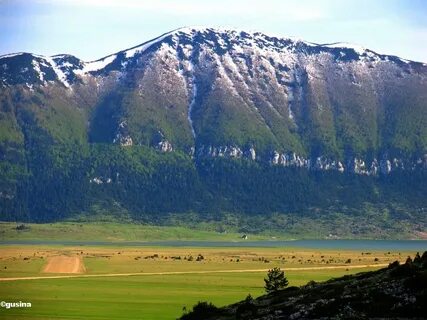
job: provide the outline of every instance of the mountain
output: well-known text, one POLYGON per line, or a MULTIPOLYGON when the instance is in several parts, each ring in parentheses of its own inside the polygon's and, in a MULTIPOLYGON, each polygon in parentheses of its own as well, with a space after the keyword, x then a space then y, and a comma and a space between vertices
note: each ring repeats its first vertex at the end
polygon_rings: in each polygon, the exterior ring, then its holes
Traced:
POLYGON ((235 304, 221 308, 217 308, 211 304, 201 303, 195 306, 191 312, 182 316, 181 320, 202 319, 214 319, 218 320, 235 319, 332 319, 424 319, 427 309, 424 302, 427 297, 427 251, 421 257, 417 254, 415 259, 408 258, 405 264, 400 265, 397 261, 380 270, 350 275, 320 283, 312 281, 301 287, 291 287, 254 299, 250 297, 245 300, 235 304))
POLYGON ((400 204, 401 185, 407 183, 411 199, 405 199, 418 211, 425 207, 424 175, 427 164, 427 65, 377 53, 357 46, 340 43, 316 44, 294 39, 272 37, 261 33, 205 28, 186 28, 173 31, 135 47, 89 62, 65 54, 48 57, 25 53, 0 56, 0 121, 1 211, 4 219, 49 220, 88 210, 94 206, 111 207, 112 202, 121 210, 143 213, 197 211, 244 212, 299 212, 313 206, 323 208, 337 203, 352 207, 347 200, 355 183, 363 190, 354 193, 354 203, 368 202, 388 204, 392 201, 400 204), (330 190, 318 191, 319 186, 330 190))

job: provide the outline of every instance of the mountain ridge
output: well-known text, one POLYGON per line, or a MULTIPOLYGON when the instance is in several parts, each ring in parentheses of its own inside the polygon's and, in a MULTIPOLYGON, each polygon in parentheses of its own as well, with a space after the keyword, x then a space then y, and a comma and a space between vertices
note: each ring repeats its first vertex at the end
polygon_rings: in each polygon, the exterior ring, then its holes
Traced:
MULTIPOLYGON (((398 58, 403 61, 419 63, 427 66, 427 63, 410 59, 406 59, 396 55, 390 54, 380 54, 361 45, 349 42, 341 41, 321 43, 306 41, 301 38, 289 36, 271 35, 261 31, 255 30, 247 30, 223 27, 218 28, 214 27, 193 26, 179 28, 166 32, 159 36, 126 49, 109 54, 97 59, 86 61, 78 58, 81 62, 89 63, 96 62, 117 54, 123 52, 129 51, 149 44, 153 44, 158 41, 162 40, 164 37, 178 33, 186 33, 211 31, 220 32, 218 31, 225 32, 243 33, 254 34, 259 34, 282 40, 289 40, 295 42, 301 42, 313 46, 346 48, 353 49, 356 51, 364 51, 368 50, 378 55, 389 56, 398 58)), ((30 54, 36 57, 48 57, 52 58, 64 56, 69 56, 77 58, 77 56, 70 54, 62 53, 51 55, 42 55, 24 51, 12 53, 7 53, 0 55, 0 59, 3 58, 11 57, 22 54, 30 54)))
POLYGON ((144 43, 91 62, 84 62, 73 56, 61 54, 46 58, 25 53, 0 57, 0 165, 2 169, 1 199, 4 212, 41 212, 45 210, 55 216, 62 210, 66 212, 86 210, 96 201, 112 199, 132 212, 198 210, 206 204, 210 209, 250 211, 257 191, 272 203, 271 207, 262 200, 252 208, 259 213, 264 206, 271 212, 313 206, 316 202, 349 203, 331 181, 339 181, 340 188, 349 192, 353 174, 372 177, 369 187, 375 199, 383 204, 396 195, 405 181, 410 181, 416 194, 423 193, 422 178, 427 167, 427 67, 423 64, 356 48, 344 48, 337 44, 317 45, 254 33, 187 28, 176 30, 144 43), (316 179, 325 180, 325 200, 315 193, 316 179), (394 182, 393 197, 387 191, 389 180, 394 182), (179 196, 181 191, 192 195, 184 200, 179 196), (335 178, 318 178, 327 172, 335 178), (49 187, 43 191, 41 180, 49 187), (58 189, 59 180, 66 186, 58 189))
POLYGON ((302 40, 298 38, 290 37, 270 36, 259 31, 247 31, 234 29, 222 28, 196 27, 183 27, 165 33, 155 38, 124 50, 109 54, 98 59, 88 61, 84 61, 73 55, 67 54, 57 54, 50 56, 41 55, 27 52, 19 52, 0 55, 0 59, 11 58, 22 55, 30 55, 36 58, 49 60, 54 59, 68 58, 75 59, 87 66, 87 69, 83 68, 77 69, 77 74, 81 75, 103 69, 111 63, 108 59, 112 58, 116 59, 118 55, 125 54, 126 58, 130 58, 137 52, 141 53, 148 49, 152 46, 168 37, 173 37, 180 34, 184 34, 192 36, 196 33, 201 33, 212 32, 216 33, 240 35, 245 34, 253 36, 257 36, 264 38, 275 39, 279 41, 286 41, 292 43, 297 43, 321 49, 349 49, 360 55, 366 54, 392 60, 410 64, 415 64, 426 67, 426 63, 401 58, 395 55, 379 54, 362 46, 345 42, 337 42, 321 44, 302 40), (103 62, 103 67, 92 67, 103 62))
MULTIPOLYGON (((242 128, 243 132, 224 132, 224 128, 211 128, 218 134, 227 136, 217 142, 210 136, 207 142, 185 142, 187 153, 199 155, 224 155, 235 157, 245 154, 251 159, 256 157, 256 137, 248 137, 247 130, 262 132, 262 140, 257 143, 261 145, 271 144, 263 158, 275 164, 286 164, 292 162, 304 167, 333 167, 339 171, 346 167, 361 167, 357 172, 370 173, 389 172, 393 166, 398 167, 403 160, 396 156, 388 157, 389 150, 385 150, 370 159, 359 159, 355 150, 355 137, 349 136, 351 153, 355 153, 356 157, 344 159, 341 149, 349 142, 342 141, 343 146, 336 146, 339 128, 323 129, 314 135, 325 135, 327 154, 313 150, 317 146, 304 145, 304 140, 313 138, 300 136, 306 121, 305 117, 295 118, 296 109, 304 110, 304 104, 316 104, 319 111, 311 116, 314 126, 323 126, 333 110, 322 111, 324 103, 332 105, 326 109, 337 108, 333 105, 343 103, 332 97, 326 82, 348 80, 328 75, 328 69, 334 65, 322 67, 326 63, 338 64, 338 72, 348 65, 353 69, 347 70, 351 88, 340 89, 369 96, 370 101, 356 101, 356 105, 361 103, 380 104, 382 98, 377 92, 388 88, 374 88, 381 79, 368 79, 371 87, 363 88, 365 68, 378 69, 382 65, 395 68, 392 72, 403 72, 398 77, 405 78, 405 74, 417 74, 421 71, 427 72, 427 65, 391 56, 378 54, 368 49, 335 43, 322 45, 289 38, 270 37, 259 32, 248 33, 234 30, 190 27, 173 30, 141 44, 90 62, 85 62, 73 56, 64 54, 47 57, 25 53, 4 55, 0 57, 3 68, 0 77, 3 86, 24 85, 31 90, 34 85, 45 85, 57 81, 70 90, 74 87, 96 82, 97 89, 105 87, 110 91, 120 89, 120 82, 126 82, 127 87, 136 85, 135 80, 131 80, 136 70, 141 70, 141 76, 148 72, 141 59, 151 59, 149 55, 160 56, 163 62, 174 63, 178 69, 178 74, 169 74, 175 78, 174 87, 183 86, 182 95, 186 96, 187 121, 194 141, 198 124, 191 119, 193 115, 201 112, 197 106, 203 98, 202 86, 209 96, 215 86, 219 86, 219 93, 236 103, 245 105, 255 111, 256 115, 237 109, 240 118, 251 117, 252 128, 242 128), (209 50, 207 60, 202 61, 200 50, 209 50), (257 56, 259 66, 252 66, 252 56, 257 56), (321 94, 313 92, 314 96, 310 98, 310 91, 328 90, 321 94), (263 78, 254 80, 254 71, 261 72, 258 76, 263 78), (23 66, 9 59, 18 59, 22 60, 23 66), (203 79, 209 72, 212 78, 203 79), (202 63, 209 64, 204 71, 202 63), (269 64, 263 64, 265 59, 269 60, 269 64), (275 149, 274 144, 280 146, 279 150, 275 149), (263 111, 258 107, 263 104, 263 111), (329 62, 326 58, 335 59, 329 62), (260 121, 264 124, 255 124, 260 121)), ((132 135, 122 136, 122 131, 126 131, 127 118, 116 123, 116 136, 112 142, 131 143, 132 135)), ((165 136, 161 127, 157 134, 165 138, 157 142, 159 149, 171 151, 176 143, 165 136)), ((426 155, 425 139, 422 134, 416 162, 405 167, 415 167, 426 155)), ((368 148, 378 149, 378 142, 367 137, 377 135, 373 131, 364 133, 364 141, 374 145, 368 148)), ((165 79, 156 79, 164 83, 154 83, 157 87, 165 85, 165 79)), ((361 117, 349 109, 352 118, 361 117)), ((380 77, 387 75, 384 70, 378 70, 380 77)), ((169 70, 156 70, 158 75, 169 70)), ((425 74, 420 81, 425 85, 425 74)), ((339 130, 356 130, 353 128, 343 128, 339 130)), ((366 157, 367 150, 365 146, 363 152, 366 157)), ((191 140, 190 136, 183 140, 191 140)))

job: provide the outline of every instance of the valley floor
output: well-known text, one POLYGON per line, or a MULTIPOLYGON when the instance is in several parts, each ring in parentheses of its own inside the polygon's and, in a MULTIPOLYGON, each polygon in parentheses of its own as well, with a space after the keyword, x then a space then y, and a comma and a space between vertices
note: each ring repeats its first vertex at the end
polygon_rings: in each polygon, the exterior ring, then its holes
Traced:
POLYGON ((404 251, 372 251, 277 248, 177 247, 132 247, 120 246, 0 245, 0 278, 5 281, 0 281, 0 295, 2 301, 19 301, 32 303, 32 308, 0 308, 0 318, 8 319, 175 319, 199 301, 209 300, 219 307, 243 299, 249 294, 256 297, 263 293, 263 279, 268 269, 277 266, 284 269, 291 285, 302 285, 311 280, 320 281, 357 272, 377 269, 395 260, 404 261, 408 255, 414 256, 414 252, 404 251), (61 265, 64 259, 71 259, 81 261, 80 274, 73 273, 74 269, 47 269, 58 273, 46 273, 47 266, 61 265), (10 281, 19 277, 20 281, 10 281))
POLYGON ((354 217, 349 220, 340 219, 335 216, 325 217, 317 220, 313 218, 295 217, 293 218, 285 215, 269 216, 265 217, 261 216, 245 217, 249 220, 238 220, 244 218, 236 216, 228 216, 221 221, 207 220, 197 220, 201 217, 194 217, 190 215, 184 215, 171 218, 160 225, 148 224, 133 220, 117 221, 113 216, 111 221, 67 221, 51 223, 32 223, 0 222, 0 242, 27 241, 39 241, 43 242, 54 241, 60 242, 69 241, 100 242, 127 242, 180 241, 241 241, 315 239, 359 239, 416 240, 427 239, 427 235, 424 231, 424 221, 420 221, 416 226, 408 224, 388 223, 389 227, 380 228, 377 224, 370 222, 371 216, 362 218, 354 217))

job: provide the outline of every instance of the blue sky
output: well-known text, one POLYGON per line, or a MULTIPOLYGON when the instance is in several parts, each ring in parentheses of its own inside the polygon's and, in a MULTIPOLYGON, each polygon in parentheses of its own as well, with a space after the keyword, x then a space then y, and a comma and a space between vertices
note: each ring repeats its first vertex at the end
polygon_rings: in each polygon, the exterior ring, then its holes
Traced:
POLYGON ((256 30, 276 36, 291 36, 318 43, 341 42, 348 42, 362 45, 380 53, 391 54, 413 60, 427 62, 427 1, 423 0, 300 0, 291 1, 281 0, 217 0, 213 1, 193 0, 164 0, 150 1, 140 0, 0 0, 0 54, 24 51, 46 55, 65 53, 73 54, 87 61, 97 59, 114 52, 137 45, 161 34, 180 27, 191 26, 225 27, 249 30, 256 30))

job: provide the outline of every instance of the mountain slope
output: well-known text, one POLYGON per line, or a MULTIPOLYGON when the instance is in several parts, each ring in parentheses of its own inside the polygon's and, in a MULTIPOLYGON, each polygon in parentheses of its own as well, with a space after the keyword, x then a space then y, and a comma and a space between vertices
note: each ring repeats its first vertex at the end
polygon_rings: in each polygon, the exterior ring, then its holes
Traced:
MULTIPOLYGON (((300 211, 304 208, 349 204, 347 197, 351 194, 352 174, 373 177, 367 190, 376 201, 381 203, 400 202, 401 185, 409 181, 406 199, 416 209, 425 205, 420 196, 425 194, 423 179, 427 165, 427 68, 425 64, 379 54, 367 49, 341 44, 320 45, 292 39, 271 37, 260 33, 206 28, 185 28, 170 32, 140 45, 88 63, 66 54, 46 57, 24 53, 0 56, 0 122, 1 210, 7 219, 19 217, 39 219, 88 210, 96 203, 111 207, 110 198, 132 212, 191 210, 254 212, 300 211), (331 171, 331 178, 316 178, 317 172, 331 171), (323 179, 324 195, 316 190, 316 184, 323 179), (232 169, 227 178, 223 174, 227 165, 232 169), (292 171, 276 169, 270 165, 284 168, 293 167, 292 171), (254 207, 254 197, 263 201, 254 207), (163 190, 168 186, 173 189, 168 193, 163 190), (228 180, 237 171, 234 181, 228 180)), ((363 196, 356 196, 350 207, 361 203, 363 196)))
POLYGON ((423 160, 427 142, 425 101, 427 65, 377 53, 366 49, 348 46, 344 44, 318 45, 300 41, 271 37, 261 34, 222 30, 189 28, 176 30, 149 42, 90 63, 85 63, 72 56, 60 55, 51 58, 21 54, 0 57, 3 68, 1 79, 5 86, 16 85, 49 87, 57 83, 74 90, 70 98, 75 99, 91 86, 96 86, 97 102, 92 106, 94 114, 90 134, 92 141, 119 142, 123 131, 135 144, 152 145, 167 141, 177 148, 188 151, 194 146, 200 154, 227 148, 227 154, 232 155, 236 147, 243 151, 260 150, 260 155, 275 161, 274 152, 280 153, 279 161, 283 162, 286 153, 293 153, 316 162, 318 156, 343 162, 342 166, 351 169, 352 161, 359 157, 367 161, 365 170, 380 169, 376 162, 384 160, 384 170, 388 172, 387 161, 395 157, 406 158, 408 153, 423 160), (108 104, 114 100, 114 114, 108 112, 108 104), (102 128, 109 119, 107 129, 102 128))

